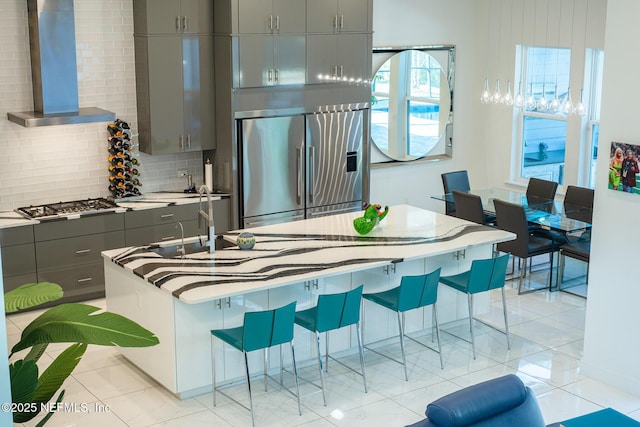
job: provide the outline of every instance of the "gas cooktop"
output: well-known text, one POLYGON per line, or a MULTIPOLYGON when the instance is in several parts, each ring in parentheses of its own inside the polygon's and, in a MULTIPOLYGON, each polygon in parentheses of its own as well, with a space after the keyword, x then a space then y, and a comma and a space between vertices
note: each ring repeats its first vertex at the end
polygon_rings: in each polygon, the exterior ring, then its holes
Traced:
POLYGON ((68 202, 64 202, 17 208, 15 211, 29 219, 42 219, 59 217, 67 215, 94 213, 101 212, 114 211, 119 207, 112 201, 105 198, 93 198, 68 202))

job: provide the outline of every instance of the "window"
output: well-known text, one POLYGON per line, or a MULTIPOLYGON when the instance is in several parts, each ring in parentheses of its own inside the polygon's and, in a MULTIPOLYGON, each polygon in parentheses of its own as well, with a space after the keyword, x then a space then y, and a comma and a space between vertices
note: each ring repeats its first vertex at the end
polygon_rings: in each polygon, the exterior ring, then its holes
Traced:
POLYGON ((523 94, 527 102, 519 113, 518 130, 515 148, 518 152, 518 163, 515 168, 517 180, 533 177, 554 181, 563 186, 567 180, 565 173, 565 152, 576 153, 581 160, 571 168, 578 170, 577 175, 569 178, 568 182, 593 188, 595 184, 596 162, 598 146, 603 60, 603 50, 587 49, 584 89, 582 94, 576 89, 572 89, 574 106, 582 99, 587 108, 588 120, 581 121, 579 137, 574 141, 567 141, 567 116, 563 108, 569 96, 571 54, 570 49, 518 46, 520 69, 518 73, 522 82, 523 94), (552 103, 559 103, 559 109, 549 109, 552 103))
POLYGON ((553 181, 563 184, 567 128, 566 116, 561 109, 567 99, 570 67, 570 50, 562 48, 523 47, 521 48, 522 62, 522 80, 524 84, 526 104, 523 110, 520 131, 520 147, 519 178, 534 177, 553 181))

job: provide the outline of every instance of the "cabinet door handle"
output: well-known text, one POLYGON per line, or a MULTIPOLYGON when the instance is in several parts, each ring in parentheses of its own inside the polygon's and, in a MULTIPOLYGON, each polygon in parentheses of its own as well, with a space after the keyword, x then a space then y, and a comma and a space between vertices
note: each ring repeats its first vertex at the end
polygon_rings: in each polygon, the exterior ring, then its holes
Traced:
POLYGON ((276 84, 279 80, 279 69, 276 68, 274 71, 274 82, 276 82, 276 84))
POLYGON ((338 77, 338 67, 337 65, 333 67, 333 77, 338 77))
POLYGON ((273 69, 269 69, 268 72, 268 79, 267 77, 268 82, 272 82, 273 78, 273 69))
POLYGON ((182 149, 184 148, 184 143, 183 139, 184 139, 183 135, 180 135, 179 138, 179 148, 182 149))
POLYGON ((183 27, 182 25, 183 31, 187 31, 188 27, 188 23, 187 16, 184 16, 182 20, 183 22, 183 27))
POLYGON ((186 137, 186 147, 189 148, 191 147, 191 138, 190 134, 187 134, 186 137))
POLYGON ((171 218, 175 215, 172 213, 168 214, 164 214, 159 217, 163 219, 170 218, 171 218))
POLYGON ((91 277, 86 277, 88 278, 78 279, 77 282, 79 284, 83 284, 89 282, 90 282, 94 279, 91 277))
POLYGON ((166 236, 161 238, 162 241, 173 240, 175 239, 175 236, 166 236))
POLYGON ((338 15, 336 14, 333 19, 333 26, 336 31, 338 27, 338 15))
POLYGON ((344 77, 344 72, 343 74, 344 68, 343 64, 342 66, 341 64, 339 67, 339 77, 344 77))
POLYGON ((344 15, 340 15, 340 26, 339 24, 340 29, 343 29, 344 25, 344 15))
POLYGON ((90 253, 91 251, 91 249, 86 249, 82 250, 78 250, 74 252, 77 254, 83 254, 90 253))
POLYGON ((269 30, 272 31, 273 31, 273 18, 272 14, 269 18, 269 30))
POLYGON ((280 17, 278 16, 276 16, 276 31, 279 31, 280 29, 280 17))

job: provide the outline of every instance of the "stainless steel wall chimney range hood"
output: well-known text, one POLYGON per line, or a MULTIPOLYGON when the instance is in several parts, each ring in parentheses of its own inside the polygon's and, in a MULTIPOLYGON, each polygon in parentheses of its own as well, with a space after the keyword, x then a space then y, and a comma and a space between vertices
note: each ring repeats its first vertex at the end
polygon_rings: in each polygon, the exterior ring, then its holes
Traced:
POLYGON ((111 121, 115 120, 115 113, 95 107, 79 108, 78 101, 78 91, 74 15, 73 0, 27 0, 34 106, 34 111, 11 113, 7 113, 8 119, 13 122, 26 127, 31 127, 111 121))

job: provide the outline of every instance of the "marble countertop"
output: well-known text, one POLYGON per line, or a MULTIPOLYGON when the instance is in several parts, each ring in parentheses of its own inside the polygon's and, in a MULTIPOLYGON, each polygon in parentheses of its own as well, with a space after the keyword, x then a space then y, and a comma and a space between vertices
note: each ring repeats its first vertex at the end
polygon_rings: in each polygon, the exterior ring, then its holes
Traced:
MULTIPOLYGON (((195 193, 173 192, 152 192, 150 193, 146 193, 141 196, 134 197, 126 199, 121 199, 117 201, 117 206, 133 210, 138 210, 156 208, 169 206, 196 203, 199 202, 200 198, 199 194, 195 193)), ((219 200, 229 195, 225 194, 221 194, 215 193, 210 195, 212 200, 219 200)), ((203 202, 206 198, 203 195, 203 202)))
MULTIPOLYGON (((118 213, 122 213, 128 210, 139 210, 186 204, 199 203, 199 195, 194 193, 172 192, 150 192, 134 198, 121 200, 116 202, 118 207, 113 212, 118 213)), ((0 229, 21 226, 38 224, 45 221, 50 221, 51 218, 41 221, 36 219, 28 219, 14 211, 0 211, 0 229)), ((53 220, 64 219, 74 219, 83 217, 82 213, 74 213, 76 214, 61 215, 53 220)), ((211 200, 219 200, 223 198, 229 197, 229 195, 224 193, 215 193, 211 195, 211 200)))
POLYGON ((482 245, 486 245, 514 239, 515 234, 407 205, 392 206, 386 218, 366 236, 358 235, 353 227, 353 219, 362 216, 361 212, 349 213, 229 232, 222 237, 233 242, 241 231, 252 231, 256 237, 256 246, 251 250, 241 250, 235 247, 217 251, 213 254, 202 252, 187 255, 185 259, 175 258, 164 258, 151 250, 149 246, 133 247, 104 251, 102 256, 186 303, 199 303, 246 293, 390 264, 433 256, 482 245))

